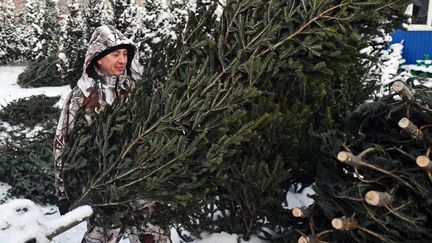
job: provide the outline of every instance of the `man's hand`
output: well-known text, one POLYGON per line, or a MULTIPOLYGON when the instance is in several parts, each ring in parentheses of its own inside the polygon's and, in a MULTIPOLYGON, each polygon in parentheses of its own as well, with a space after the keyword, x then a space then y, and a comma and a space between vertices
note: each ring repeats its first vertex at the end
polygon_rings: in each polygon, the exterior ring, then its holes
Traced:
POLYGON ((70 203, 67 199, 63 198, 63 199, 58 200, 57 205, 59 209, 60 215, 63 215, 67 213, 68 211, 69 213, 69 209, 71 205, 70 203))

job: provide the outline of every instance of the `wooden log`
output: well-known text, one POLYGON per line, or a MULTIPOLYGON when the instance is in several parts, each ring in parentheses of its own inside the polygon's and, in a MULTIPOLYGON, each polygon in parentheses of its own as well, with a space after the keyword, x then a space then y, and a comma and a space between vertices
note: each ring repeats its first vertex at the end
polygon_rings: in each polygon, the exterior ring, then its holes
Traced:
POLYGON ((415 99, 414 95, 412 94, 408 88, 404 83, 400 81, 397 81, 392 84, 392 88, 395 92, 399 94, 403 100, 409 102, 413 102, 415 99))
POLYGON ((414 138, 418 139, 422 139, 423 138, 423 134, 421 130, 415 125, 407 118, 402 118, 398 123, 399 127, 401 127, 405 131, 411 136, 414 138))
POLYGON ((300 236, 298 240, 298 243, 310 243, 310 240, 308 236, 300 236))
POLYGON ((342 151, 338 153, 337 158, 340 161, 355 168, 357 168, 361 167, 364 163, 360 157, 358 156, 356 156, 349 152, 345 151, 342 151))
POLYGON ((382 192, 371 190, 372 191, 368 191, 365 195, 365 199, 366 203, 372 206, 382 207, 390 205, 394 202, 394 197, 386 192, 382 192))
POLYGON ((418 166, 428 172, 432 172, 432 162, 427 156, 421 155, 416 158, 416 162, 418 166))
POLYGON ((331 223, 334 228, 338 230, 350 230, 354 229, 358 227, 357 221, 352 217, 349 218, 344 216, 343 217, 337 218, 332 219, 331 223))
POLYGON ((298 243, 319 243, 320 241, 316 236, 312 235, 307 235, 309 236, 300 236, 298 240, 298 243))
POLYGON ((86 206, 81 206, 72 210, 59 218, 52 220, 51 223, 52 227, 50 227, 48 232, 45 233, 46 238, 51 239, 60 234, 74 227, 88 218, 93 214, 93 210, 90 206, 84 205, 86 206))
POLYGON ((309 216, 310 214, 310 209, 306 208, 293 208, 292 211, 293 216, 297 218, 305 218, 309 216))

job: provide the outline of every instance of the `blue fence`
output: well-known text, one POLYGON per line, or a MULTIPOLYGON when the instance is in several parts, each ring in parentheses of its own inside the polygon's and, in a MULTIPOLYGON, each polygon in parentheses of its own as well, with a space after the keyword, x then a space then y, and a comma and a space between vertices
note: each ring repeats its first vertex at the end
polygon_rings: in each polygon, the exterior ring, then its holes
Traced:
POLYGON ((391 35, 393 39, 392 43, 399 43, 404 39, 403 57, 406 61, 406 64, 415 64, 417 60, 423 60, 427 53, 432 59, 432 31, 407 31, 399 30, 391 35))

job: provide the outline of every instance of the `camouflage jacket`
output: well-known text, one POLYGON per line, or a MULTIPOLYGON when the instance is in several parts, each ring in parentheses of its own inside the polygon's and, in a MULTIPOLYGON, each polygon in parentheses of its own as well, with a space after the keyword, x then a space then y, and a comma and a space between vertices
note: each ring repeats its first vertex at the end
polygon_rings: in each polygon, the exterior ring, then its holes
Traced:
POLYGON ((59 199, 66 198, 62 176, 63 164, 61 157, 65 144, 64 145, 65 137, 72 132, 76 121, 78 112, 82 109, 84 110, 84 117, 88 125, 91 124, 99 113, 108 105, 110 105, 117 99, 128 94, 130 90, 134 88, 135 82, 141 79, 142 67, 138 62, 139 56, 138 50, 136 44, 126 37, 112 26, 99 26, 93 33, 89 42, 89 46, 85 56, 82 75, 78 81, 76 87, 72 89, 66 98, 62 109, 55 134, 53 146, 55 181, 56 193, 59 199), (124 75, 119 76, 104 76, 97 68, 94 64, 95 57, 102 52, 113 47, 124 44, 130 45, 130 49, 128 53, 128 61, 124 75))

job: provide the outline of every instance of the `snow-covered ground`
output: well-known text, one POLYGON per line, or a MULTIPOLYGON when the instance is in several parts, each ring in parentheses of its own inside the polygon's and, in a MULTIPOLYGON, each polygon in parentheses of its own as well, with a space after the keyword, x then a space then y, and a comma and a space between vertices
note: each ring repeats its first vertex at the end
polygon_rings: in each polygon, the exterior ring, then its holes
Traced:
POLYGON ((24 67, 20 66, 0 66, 0 86, 1 84, 0 93, 0 106, 3 107, 8 103, 14 100, 21 98, 28 97, 34 95, 40 95, 42 94, 51 97, 61 95, 61 94, 70 90, 69 86, 51 87, 29 88, 24 89, 20 87, 17 83, 17 78, 19 74, 23 72, 24 67))
MULTIPOLYGON (((21 66, 4 66, 0 68, 0 82, 1 86, 0 93, 0 109, 8 103, 15 100, 33 95, 38 95, 43 94, 47 96, 62 96, 71 90, 68 86, 54 87, 28 88, 22 88, 16 83, 18 75, 25 69, 21 66)), ((28 203, 28 201, 17 200, 13 201, 9 201, 0 206, 0 242, 6 242, 16 243, 20 243, 19 238, 23 236, 24 231, 34 231, 39 229, 40 225, 33 225, 29 222, 25 222, 25 226, 21 223, 19 214, 10 214, 9 210, 19 205, 28 203), (15 225, 22 225, 14 233, 10 230, 4 230, 7 225, 15 225), (6 223, 5 227, 1 226, 6 223)), ((27 211, 26 215, 27 219, 32 219, 31 222, 52 222, 59 221, 60 216, 57 207, 53 205, 44 206, 36 205, 36 209, 31 213, 27 211)), ((77 243, 81 242, 82 237, 86 229, 86 223, 83 222, 71 229, 55 237, 51 242, 58 243, 77 243)), ((226 233, 217 233, 219 234, 203 235, 203 240, 195 240, 194 243, 237 243, 239 236, 226 233)), ((10 186, 0 181, 0 200, 3 199, 10 186)), ((178 243, 182 242, 175 231, 176 230, 172 230, 172 239, 173 243, 178 243)), ((253 243, 262 243, 267 242, 255 237, 254 237, 248 242, 253 243)), ((301 203, 301 197, 296 196, 296 205, 301 203)), ((126 239, 122 239, 121 243, 130 242, 126 239)))

